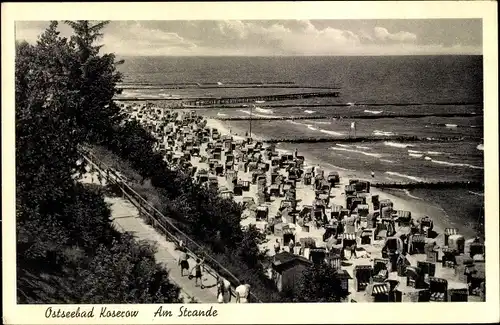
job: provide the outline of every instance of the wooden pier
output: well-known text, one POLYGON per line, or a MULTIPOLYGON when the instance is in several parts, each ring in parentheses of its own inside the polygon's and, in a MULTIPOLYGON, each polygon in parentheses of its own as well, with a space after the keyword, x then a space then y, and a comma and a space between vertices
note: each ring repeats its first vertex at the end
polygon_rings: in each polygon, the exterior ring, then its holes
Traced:
POLYGON ((287 85, 253 85, 255 84, 247 85, 209 85, 166 85, 162 86, 156 85, 123 85, 117 86, 117 88, 127 90, 145 90, 152 89, 150 90, 161 89, 223 89, 287 89, 314 89, 331 90, 335 90, 340 89, 336 87, 332 87, 324 86, 326 87, 316 86, 287 85))
POLYGON ((185 107, 201 107, 209 105, 244 103, 254 103, 257 101, 266 101, 264 102, 275 101, 290 100, 310 98, 318 98, 339 97, 340 92, 336 91, 331 92, 308 92, 284 94, 250 96, 238 97, 184 97, 148 98, 133 97, 125 98, 115 98, 116 101, 180 101, 185 107))
POLYGON ((339 94, 338 90, 333 92, 310 92, 275 95, 246 96, 242 97, 229 97, 207 98, 198 98, 191 100, 183 100, 184 104, 190 106, 198 106, 213 105, 222 104, 245 103, 253 103, 257 101, 275 101, 290 100, 310 98, 318 98, 339 97, 340 92, 339 94))
POLYGON ((213 85, 217 86, 232 85, 251 85, 255 86, 262 85, 275 85, 279 86, 286 85, 294 85, 294 82, 288 81, 278 81, 256 82, 251 81, 247 82, 225 82, 221 84, 215 82, 207 83, 188 82, 180 83, 161 83, 143 82, 139 82, 123 81, 117 85, 118 87, 125 86, 151 86, 155 87, 186 86, 200 86, 213 85))

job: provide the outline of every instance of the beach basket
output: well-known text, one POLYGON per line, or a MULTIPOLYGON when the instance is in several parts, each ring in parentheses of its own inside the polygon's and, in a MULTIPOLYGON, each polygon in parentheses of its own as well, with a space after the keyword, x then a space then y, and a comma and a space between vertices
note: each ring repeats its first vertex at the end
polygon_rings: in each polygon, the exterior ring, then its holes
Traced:
POLYGON ((448 290, 448 294, 449 300, 447 301, 454 302, 467 302, 468 300, 468 290, 466 289, 450 289, 448 290))
POLYGON ((429 285, 430 301, 437 301, 435 302, 447 301, 448 285, 448 281, 445 279, 433 277, 429 277, 429 285))
POLYGON ((373 269, 371 265, 357 265, 354 269, 354 279, 355 287, 357 292, 364 291, 367 287, 368 286, 373 283, 373 280, 372 275, 373 269))

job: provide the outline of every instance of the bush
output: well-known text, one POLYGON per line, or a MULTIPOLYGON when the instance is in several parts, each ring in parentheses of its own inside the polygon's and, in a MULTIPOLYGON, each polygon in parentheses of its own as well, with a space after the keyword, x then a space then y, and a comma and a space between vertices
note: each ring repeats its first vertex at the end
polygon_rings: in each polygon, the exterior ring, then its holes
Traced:
POLYGON ((342 293, 341 287, 341 283, 332 267, 325 263, 320 264, 316 264, 305 270, 300 282, 291 294, 291 302, 339 302, 348 295, 342 293))

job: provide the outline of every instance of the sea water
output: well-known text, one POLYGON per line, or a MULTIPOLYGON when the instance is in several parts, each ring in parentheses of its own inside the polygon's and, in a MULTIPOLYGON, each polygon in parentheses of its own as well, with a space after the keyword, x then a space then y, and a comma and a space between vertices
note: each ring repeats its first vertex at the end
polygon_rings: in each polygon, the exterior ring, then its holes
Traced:
MULTIPOLYGON (((124 81, 130 85, 145 83, 156 85, 178 83, 193 83, 216 85, 249 85, 245 88, 214 87, 207 89, 192 87, 185 89, 158 88, 154 89, 128 89, 123 92, 124 97, 168 97, 225 96, 230 97, 318 91, 307 87, 341 88, 339 98, 315 98, 251 104, 236 104, 231 106, 197 110, 202 115, 215 118, 250 117, 265 118, 299 116, 312 119, 292 120, 252 120, 252 133, 258 137, 287 139, 311 137, 343 137, 355 135, 350 123, 356 122, 356 136, 388 137, 387 141, 363 143, 280 143, 277 148, 299 152, 321 164, 340 167, 359 177, 371 177, 372 171, 381 181, 482 181, 484 177, 483 126, 482 56, 401 56, 393 57, 183 57, 125 58, 125 64, 120 67, 125 76, 124 81), (405 143, 391 140, 391 136, 408 135, 427 138, 464 137, 462 141, 447 142, 431 141, 405 143), (303 88, 286 88, 279 85, 258 87, 273 82, 296 85, 303 88), (468 117, 439 117, 443 114, 476 114, 468 117), (434 114, 438 116, 408 117, 413 114, 434 114), (374 119, 349 118, 360 116, 382 117, 374 119), (403 117, 384 117, 388 115, 406 115, 403 117), (313 119, 316 115, 324 119, 313 119)), ((456 223, 467 226, 473 222, 484 199, 482 191, 470 191, 465 189, 431 190, 402 191, 398 194, 410 199, 431 201, 444 209, 456 223)), ((245 134, 249 128, 249 121, 225 121, 235 133, 245 134)))

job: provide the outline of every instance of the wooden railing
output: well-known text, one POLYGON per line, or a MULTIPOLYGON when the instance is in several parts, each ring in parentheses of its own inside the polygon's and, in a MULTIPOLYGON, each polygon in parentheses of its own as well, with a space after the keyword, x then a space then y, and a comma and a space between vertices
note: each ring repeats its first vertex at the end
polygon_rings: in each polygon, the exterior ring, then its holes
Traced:
MULTIPOLYGON (((216 278, 220 277, 228 279, 234 288, 243 283, 238 278, 222 265, 214 258, 209 255, 204 248, 177 227, 165 216, 138 193, 128 185, 126 181, 111 168, 104 163, 87 150, 80 148, 80 151, 84 159, 96 169, 106 179, 107 183, 116 185, 124 197, 138 209, 140 217, 145 220, 147 224, 152 225, 154 229, 165 235, 167 240, 179 245, 182 239, 184 244, 183 246, 194 259, 205 259, 204 267, 205 271, 216 278), (197 250, 198 254, 193 251, 197 250), (203 257, 197 256, 202 254, 203 257)), ((262 302, 256 295, 250 292, 250 302, 262 302)))

